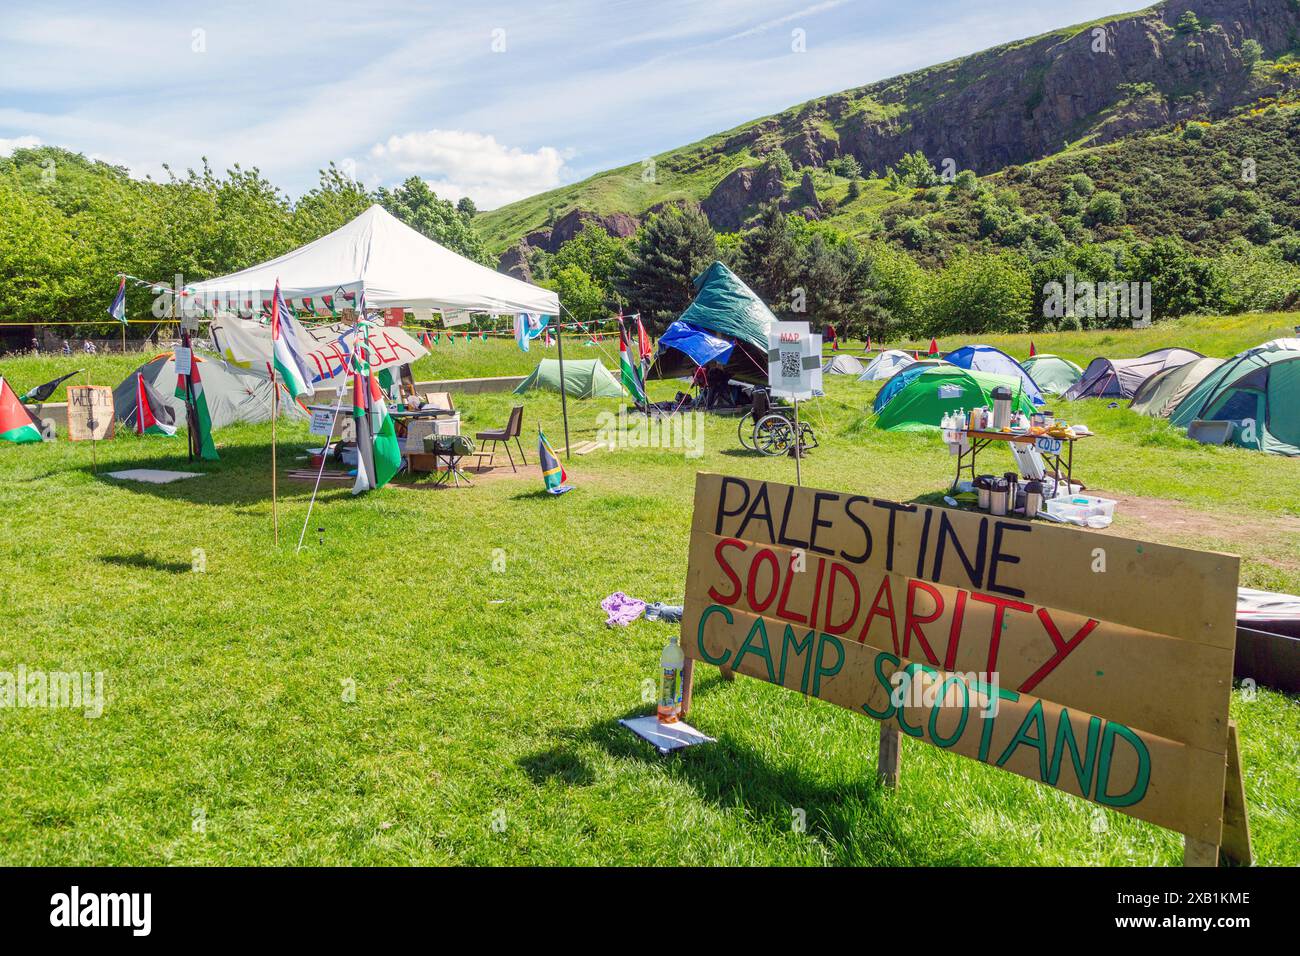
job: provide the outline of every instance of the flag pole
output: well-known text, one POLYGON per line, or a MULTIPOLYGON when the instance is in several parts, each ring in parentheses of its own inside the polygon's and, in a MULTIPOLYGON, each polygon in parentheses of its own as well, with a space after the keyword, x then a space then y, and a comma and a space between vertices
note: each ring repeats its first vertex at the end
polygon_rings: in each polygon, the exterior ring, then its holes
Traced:
POLYGON ((275 545, 278 549, 278 521, 276 446, 277 436, 278 408, 279 401, 278 396, 278 388, 272 363, 268 362, 267 367, 270 375, 273 392, 272 447, 272 473, 273 515, 274 537, 275 545))
MULTIPOLYGON (((562 314, 557 314, 556 331, 560 377, 560 386, 565 438, 566 460, 571 460, 571 454, 569 432, 569 426, 567 414, 567 398, 565 384, 563 351, 562 344, 562 314)), ((563 311, 568 311, 561 303, 559 308, 563 311)), ((569 313, 571 318, 573 313, 569 313)))
POLYGON ((331 421, 330 431, 321 453, 321 462, 307 513, 295 553, 301 551, 318 491, 335 427, 346 385, 346 376, 344 376, 344 384, 340 385, 336 391, 336 403, 331 421))

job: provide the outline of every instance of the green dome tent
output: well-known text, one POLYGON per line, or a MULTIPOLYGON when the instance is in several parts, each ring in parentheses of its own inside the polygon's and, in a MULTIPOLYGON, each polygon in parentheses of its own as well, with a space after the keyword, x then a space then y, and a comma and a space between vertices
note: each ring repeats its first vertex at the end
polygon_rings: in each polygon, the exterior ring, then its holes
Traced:
POLYGON ((1202 358, 1180 366, 1173 366, 1157 373, 1143 382, 1131 400, 1130 409, 1135 412, 1156 417, 1168 418, 1174 410, 1198 384, 1222 364, 1224 360, 1215 358, 1202 358))
POLYGON ((1042 353, 1028 358, 1019 364, 1045 394, 1061 395, 1082 378, 1083 370, 1073 362, 1052 354, 1042 353))
MULTIPOLYGON (((624 394, 623 389, 606 368, 597 359, 585 360, 565 360, 564 365, 564 388, 568 396, 581 399, 600 397, 621 398, 624 394)), ((560 392, 560 362, 553 359, 542 359, 532 373, 514 389, 514 394, 521 394, 533 389, 541 388, 560 392)))
POLYGON ((944 414, 959 410, 992 405, 992 389, 1004 385, 1013 391, 1013 408, 1032 416, 1035 411, 1033 403, 1018 378, 990 373, 973 371, 946 364, 925 368, 897 393, 879 413, 875 427, 886 430, 905 431, 939 429, 944 414))
POLYGON ((1185 428, 1195 420, 1235 422, 1231 442, 1240 446, 1291 456, 1300 456, 1300 338, 1284 338, 1268 342, 1233 357, 1205 377, 1174 410, 1170 417, 1171 424, 1185 428))

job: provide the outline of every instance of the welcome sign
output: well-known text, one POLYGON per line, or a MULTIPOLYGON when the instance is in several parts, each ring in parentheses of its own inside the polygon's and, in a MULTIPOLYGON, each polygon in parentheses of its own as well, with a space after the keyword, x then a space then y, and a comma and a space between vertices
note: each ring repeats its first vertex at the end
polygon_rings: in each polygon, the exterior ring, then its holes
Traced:
POLYGON ((889 728, 1217 846, 1223 829, 1239 559, 1020 520, 702 473, 697 478, 682 641, 687 656, 835 703, 880 721, 889 728))

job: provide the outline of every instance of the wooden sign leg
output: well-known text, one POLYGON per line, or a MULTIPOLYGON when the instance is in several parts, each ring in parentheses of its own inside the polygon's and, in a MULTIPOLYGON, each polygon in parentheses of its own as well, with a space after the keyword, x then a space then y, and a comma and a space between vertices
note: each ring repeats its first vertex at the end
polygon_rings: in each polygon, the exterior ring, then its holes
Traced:
POLYGON ((1225 788, 1225 798, 1220 852, 1221 862, 1226 865, 1252 866, 1253 856, 1242 773, 1237 726, 1235 720, 1229 720, 1229 731, 1225 788))
POLYGON ((726 681, 730 682, 735 680, 735 671, 730 667, 724 665, 719 668, 722 679, 726 681))
POLYGON ((684 720, 689 713, 692 701, 693 691, 693 682, 695 659, 687 658, 683 667, 682 680, 682 697, 681 716, 684 720))
POLYGON ((901 762, 901 745, 902 731, 881 723, 877 773, 877 779, 884 786, 894 790, 898 784, 901 762))
POLYGON ((1217 867, 1219 855, 1219 845, 1196 839, 1185 835, 1184 867, 1217 867))

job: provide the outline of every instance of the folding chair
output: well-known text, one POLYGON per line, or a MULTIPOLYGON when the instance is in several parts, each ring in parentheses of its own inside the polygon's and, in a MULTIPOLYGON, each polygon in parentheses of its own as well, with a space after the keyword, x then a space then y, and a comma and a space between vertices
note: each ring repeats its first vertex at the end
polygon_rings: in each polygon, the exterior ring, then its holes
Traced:
POLYGON ((510 440, 514 440, 521 456, 522 463, 528 464, 519 438, 521 431, 524 406, 518 405, 513 407, 506 426, 501 429, 483 431, 476 433, 475 440, 481 443, 484 449, 490 442, 491 450, 477 452, 478 461, 477 468, 482 468, 482 457, 489 456, 489 466, 493 466, 495 453, 498 443, 504 446, 513 471, 517 472, 509 444, 510 440))

